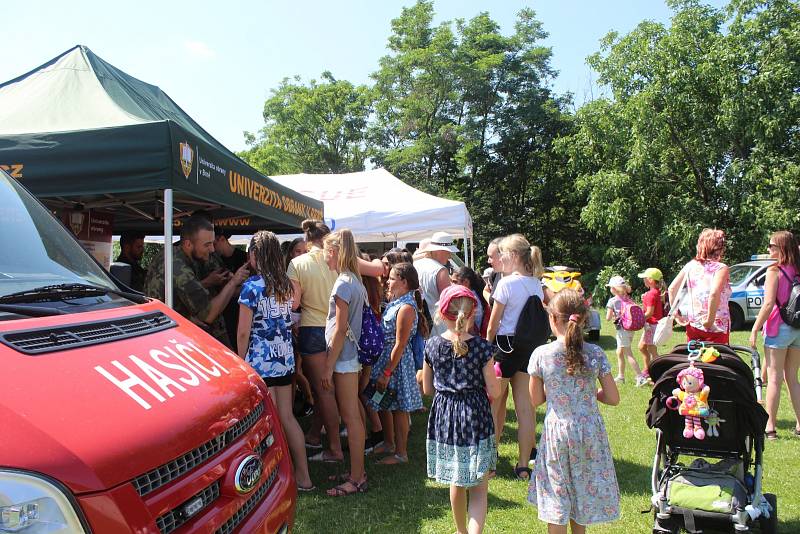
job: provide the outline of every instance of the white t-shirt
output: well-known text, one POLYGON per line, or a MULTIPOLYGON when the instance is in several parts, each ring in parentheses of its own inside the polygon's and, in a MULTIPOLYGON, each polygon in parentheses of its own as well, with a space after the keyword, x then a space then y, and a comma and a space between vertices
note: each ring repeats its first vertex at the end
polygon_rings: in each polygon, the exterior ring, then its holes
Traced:
POLYGON ((541 282, 538 278, 531 276, 525 276, 515 273, 505 276, 498 281, 494 293, 494 300, 505 306, 501 317, 497 335, 514 336, 518 319, 529 297, 536 295, 544 301, 544 295, 541 282))

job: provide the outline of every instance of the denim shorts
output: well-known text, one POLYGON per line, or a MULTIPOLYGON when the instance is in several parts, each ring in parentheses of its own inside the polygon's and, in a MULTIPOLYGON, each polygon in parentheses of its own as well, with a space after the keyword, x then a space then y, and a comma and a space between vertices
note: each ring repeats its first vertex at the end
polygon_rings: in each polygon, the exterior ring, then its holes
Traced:
POLYGON ((781 321, 777 335, 773 336, 767 336, 765 339, 765 347, 776 349, 796 348, 800 348, 800 329, 795 329, 781 321))
POLYGON ((327 347, 325 339, 325 327, 299 327, 298 344, 298 349, 301 355, 304 356, 326 352, 327 347))
POLYGON ((348 373, 357 373, 361 371, 361 365, 357 357, 356 357, 346 361, 337 360, 334 368, 335 373, 343 374, 348 373))
POLYGON ((626 348, 630 348, 632 343, 633 336, 633 332, 619 327, 616 330, 616 339, 617 349, 626 348))

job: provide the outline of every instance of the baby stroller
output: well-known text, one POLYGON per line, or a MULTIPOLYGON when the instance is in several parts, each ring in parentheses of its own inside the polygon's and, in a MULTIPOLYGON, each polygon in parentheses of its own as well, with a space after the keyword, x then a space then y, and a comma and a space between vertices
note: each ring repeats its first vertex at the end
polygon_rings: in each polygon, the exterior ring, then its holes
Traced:
POLYGON ((654 512, 653 534, 678 533, 683 529, 691 533, 700 533, 705 528, 747 533, 757 524, 764 533, 777 533, 777 497, 772 494, 762 494, 762 468, 764 441, 764 430, 768 416, 760 403, 760 383, 753 379, 760 376, 760 361, 758 352, 747 347, 693 343, 676 346, 671 353, 653 361, 649 369, 654 385, 646 416, 648 427, 656 429, 656 449, 652 470, 652 508, 654 512), (705 392, 686 405, 700 406, 704 413, 701 418, 685 417, 684 400, 687 394, 674 390, 682 386, 688 390, 705 392), (682 457, 696 457, 688 466, 678 461, 682 457), (752 368, 742 360, 741 355, 750 357, 752 368), (680 400, 681 413, 674 408, 680 400), (688 375, 695 376, 679 384, 688 375), (720 460, 712 464, 707 459, 720 460))

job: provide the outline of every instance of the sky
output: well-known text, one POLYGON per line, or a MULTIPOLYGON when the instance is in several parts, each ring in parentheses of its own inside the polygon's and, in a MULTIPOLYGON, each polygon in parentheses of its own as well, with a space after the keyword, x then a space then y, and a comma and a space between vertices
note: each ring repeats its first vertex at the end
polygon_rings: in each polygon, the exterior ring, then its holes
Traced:
MULTIPOLYGON (((337 79, 347 79, 354 83, 369 83, 380 57, 387 54, 386 42, 391 30, 391 20, 415 0, 292 0, 160 2, 141 0, 137 2, 40 0, 27 2, 0 1, 0 16, 7 24, 0 50, 0 80, 9 80, 40 65, 77 44, 85 45, 101 58, 133 76, 161 88, 213 136, 234 152, 245 148, 243 131, 256 132, 263 124, 262 105, 283 78, 298 75, 306 82, 329 69, 337 79)), ((512 34, 516 14, 525 7, 533 8, 550 36, 542 43, 553 48, 552 65, 559 73, 552 85, 557 92, 573 92, 577 105, 599 92, 594 75, 584 60, 599 49, 599 40, 611 30, 626 33, 646 19, 668 23, 671 12, 662 0, 494 0, 435 0, 436 23, 461 18, 468 19, 486 10, 506 34, 512 34)), ((719 0, 706 0, 713 6, 725 4, 719 0)))

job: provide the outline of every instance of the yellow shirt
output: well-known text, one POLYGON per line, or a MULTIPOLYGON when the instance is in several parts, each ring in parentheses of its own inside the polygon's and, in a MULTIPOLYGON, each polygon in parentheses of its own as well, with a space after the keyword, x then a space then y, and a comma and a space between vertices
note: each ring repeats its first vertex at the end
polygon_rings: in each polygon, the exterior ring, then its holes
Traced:
POLYGON ((338 274, 330 269, 323 258, 323 250, 314 246, 311 251, 291 260, 287 272, 288 277, 299 284, 301 288, 301 314, 300 327, 325 327, 327 318, 330 295, 338 274))

